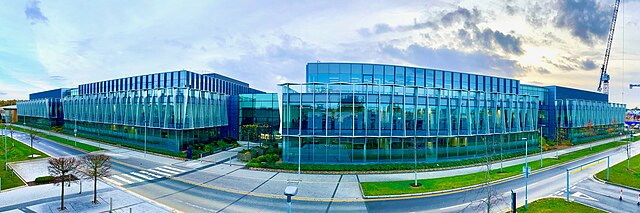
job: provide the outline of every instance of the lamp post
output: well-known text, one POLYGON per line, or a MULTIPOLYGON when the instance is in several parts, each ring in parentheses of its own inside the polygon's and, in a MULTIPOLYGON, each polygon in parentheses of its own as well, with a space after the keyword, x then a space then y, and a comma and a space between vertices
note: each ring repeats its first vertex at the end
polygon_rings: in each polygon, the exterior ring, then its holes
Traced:
POLYGON ((527 138, 522 137, 524 138, 521 139, 525 141, 525 165, 524 169, 525 183, 525 209, 529 208, 528 207, 528 179, 530 168, 529 170, 528 163, 528 143, 527 138))
POLYGON ((543 159, 542 155, 543 151, 542 136, 542 127, 546 126, 544 125, 540 125, 539 135, 540 145, 540 168, 544 167, 543 166, 543 159))
POLYGON ((4 165, 4 170, 7 171, 8 167, 7 169, 7 165, 8 159, 7 154, 6 131, 6 125, 5 123, 3 131, 4 143, 4 154, 5 158, 4 165))
POLYGON ((74 146, 77 146, 77 112, 76 114, 76 118, 74 120, 74 146))

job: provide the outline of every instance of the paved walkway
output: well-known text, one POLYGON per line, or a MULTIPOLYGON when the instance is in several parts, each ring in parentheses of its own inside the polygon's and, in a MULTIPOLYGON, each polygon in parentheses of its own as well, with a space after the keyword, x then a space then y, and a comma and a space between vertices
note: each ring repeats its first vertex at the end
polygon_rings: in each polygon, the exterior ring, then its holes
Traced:
MULTIPOLYGON (((137 197, 99 181, 97 186, 99 204, 92 204, 93 196, 93 181, 84 181, 83 184, 82 194, 79 194, 80 189, 80 185, 75 183, 65 187, 65 206, 68 212, 104 212, 109 211, 109 203, 111 198, 113 203, 112 207, 115 212, 171 212, 170 209, 165 208, 141 198, 137 197)), ((20 188, 0 193, 0 212, 60 212, 56 209, 60 207, 60 185, 49 184, 20 188)))
MULTIPOLYGON (((251 170, 244 167, 245 163, 235 160, 237 152, 245 147, 246 145, 231 150, 218 153, 205 157, 199 160, 182 161, 148 153, 146 159, 152 159, 156 162, 177 167, 180 171, 176 171, 172 178, 204 186, 210 188, 231 192, 284 198, 283 191, 286 186, 293 184, 292 180, 300 179, 300 191, 297 197, 305 199, 324 200, 338 199, 345 200, 358 200, 362 199, 358 182, 413 180, 415 173, 342 175, 303 174, 299 176, 295 173, 262 171, 251 170)), ((462 168, 434 171, 418 172, 418 179, 428 179, 468 174, 484 171, 486 167, 481 165, 462 168)), ((108 145, 101 144, 102 148, 115 152, 119 152, 137 158, 142 158, 142 152, 130 150, 108 145)), ((558 151, 558 155, 589 148, 590 144, 583 144, 566 149, 558 151)), ((502 162, 502 166, 506 167, 524 163, 525 159, 523 157, 502 162)), ((539 163, 540 154, 528 156, 529 163, 539 163)), ((592 143, 591 147, 616 140, 620 138, 611 138, 592 143)), ((542 153, 542 158, 555 158, 556 152, 542 153)), ((80 142, 98 146, 96 142, 79 139, 80 142)), ((491 169, 500 168, 500 162, 492 164, 491 169)), ((127 180, 133 182, 146 181, 139 178, 127 180)), ((43 131, 49 134, 59 135, 59 134, 43 131)))

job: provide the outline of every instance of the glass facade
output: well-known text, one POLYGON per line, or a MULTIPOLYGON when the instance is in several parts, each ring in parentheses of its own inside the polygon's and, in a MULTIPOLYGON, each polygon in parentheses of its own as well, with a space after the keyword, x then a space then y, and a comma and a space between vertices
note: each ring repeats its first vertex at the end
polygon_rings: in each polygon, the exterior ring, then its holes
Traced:
MULTIPOLYGON (((457 72, 431 69, 401 66, 376 64, 344 63, 309 63, 306 68, 307 80, 308 83, 336 83, 336 82, 349 83, 393 84, 399 86, 415 86, 431 88, 440 88, 458 90, 479 91, 512 94, 520 94, 519 90, 520 84, 519 80, 457 72)), ((354 87, 355 91, 365 91, 366 87, 354 87)), ((317 90, 332 89, 320 86, 312 88, 317 90)))
POLYGON ((280 117, 278 97, 278 93, 268 93, 266 94, 243 94, 239 95, 239 102, 240 138, 242 140, 249 140, 253 141, 264 140, 274 141, 279 133, 280 127, 280 117), (258 134, 251 135, 253 130, 242 128, 247 125, 255 125, 258 134))
POLYGON ((549 110, 553 108, 553 102, 550 106, 549 95, 550 92, 548 88, 522 84, 520 87, 520 92, 523 94, 527 94, 536 97, 539 106, 538 117, 538 127, 541 128, 543 135, 548 137, 549 133, 550 125, 549 117, 550 116, 549 110))
POLYGON ((71 133, 77 128, 78 134, 103 140, 135 146, 143 146, 145 130, 147 135, 147 146, 176 152, 185 149, 187 145, 198 142, 210 141, 218 137, 218 127, 227 125, 226 108, 226 100, 227 96, 209 91, 202 91, 189 88, 158 88, 154 89, 148 89, 70 96, 65 97, 62 102, 65 110, 65 130, 71 133))
MULTIPOLYGON (((507 93, 415 86, 395 85, 404 81, 388 81, 392 84, 358 83, 320 83, 282 84, 282 106, 283 160, 287 162, 298 162, 298 152, 302 153, 300 157, 302 162, 333 163, 386 162, 413 161, 413 152, 417 150, 420 161, 432 161, 472 157, 483 153, 489 145, 498 143, 504 152, 511 152, 524 149, 525 138, 530 144, 530 148, 537 147, 536 136, 538 106, 537 97, 507 93)), ((452 80, 452 86, 459 84, 452 80)), ((443 81, 441 85, 450 85, 443 81)))
POLYGON ((618 134, 623 131, 624 125, 624 118, 626 111, 626 104, 609 103, 597 101, 574 99, 555 100, 556 121, 558 126, 559 135, 575 143, 579 143, 596 138, 600 138, 618 134), (593 128, 592 136, 586 128, 593 128))
POLYGON ((60 99, 56 98, 40 98, 26 101, 22 101, 17 103, 18 113, 18 119, 21 123, 25 124, 39 128, 45 129, 49 129, 54 126, 62 124, 63 110, 60 99))

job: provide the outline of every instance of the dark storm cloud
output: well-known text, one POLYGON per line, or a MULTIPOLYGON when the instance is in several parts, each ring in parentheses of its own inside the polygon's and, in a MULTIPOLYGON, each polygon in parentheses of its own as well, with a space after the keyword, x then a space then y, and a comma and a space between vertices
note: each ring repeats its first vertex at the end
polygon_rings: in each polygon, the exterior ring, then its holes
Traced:
POLYGON ((27 19, 30 20, 32 25, 37 23, 40 22, 46 23, 49 19, 43 15, 39 7, 39 1, 35 0, 30 0, 32 1, 28 1, 25 7, 24 13, 25 13, 27 19))
POLYGON ((592 44, 596 40, 603 40, 608 34, 612 16, 612 7, 607 4, 600 5, 593 0, 561 0, 556 2, 557 14, 553 20, 556 27, 568 29, 572 35, 579 38, 583 42, 587 44, 592 44))

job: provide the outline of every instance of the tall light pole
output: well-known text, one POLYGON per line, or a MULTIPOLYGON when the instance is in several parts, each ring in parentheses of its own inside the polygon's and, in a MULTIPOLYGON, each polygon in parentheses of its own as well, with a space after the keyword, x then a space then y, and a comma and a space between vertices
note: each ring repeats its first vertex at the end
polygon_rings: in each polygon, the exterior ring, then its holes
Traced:
POLYGON ((4 154, 5 158, 4 165, 4 170, 6 171, 8 170, 7 166, 8 158, 7 152, 6 129, 6 124, 4 124, 3 134, 4 140, 4 154))
POLYGON ((543 159, 542 155, 543 151, 542 136, 542 127, 546 126, 544 125, 540 125, 539 135, 540 145, 540 168, 544 167, 543 166, 543 159))
POLYGON ((524 138, 521 139, 525 141, 525 166, 524 170, 525 176, 525 209, 529 208, 528 207, 528 178, 529 174, 528 159, 528 143, 527 138, 522 137, 524 138))
POLYGON ((74 146, 77 146, 77 111, 75 116, 74 123, 74 146))

